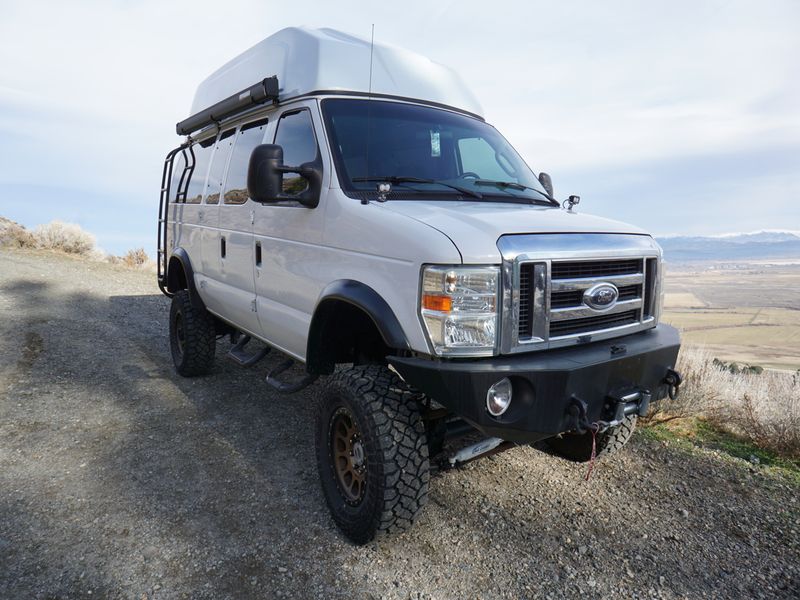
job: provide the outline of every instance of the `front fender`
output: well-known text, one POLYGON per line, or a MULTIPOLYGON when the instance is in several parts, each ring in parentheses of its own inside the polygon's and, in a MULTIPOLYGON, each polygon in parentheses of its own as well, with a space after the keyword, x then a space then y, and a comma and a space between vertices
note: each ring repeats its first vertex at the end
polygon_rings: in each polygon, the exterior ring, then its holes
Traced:
POLYGON ((342 279, 329 283, 320 295, 310 324, 306 355, 309 368, 315 368, 316 362, 315 357, 318 353, 318 349, 324 345, 323 334, 325 322, 330 316, 326 310, 326 306, 330 306, 333 301, 345 302, 359 309, 368 316, 376 328, 387 347, 401 351, 410 350, 410 345, 401 325, 394 312, 381 295, 368 285, 354 280, 342 279))

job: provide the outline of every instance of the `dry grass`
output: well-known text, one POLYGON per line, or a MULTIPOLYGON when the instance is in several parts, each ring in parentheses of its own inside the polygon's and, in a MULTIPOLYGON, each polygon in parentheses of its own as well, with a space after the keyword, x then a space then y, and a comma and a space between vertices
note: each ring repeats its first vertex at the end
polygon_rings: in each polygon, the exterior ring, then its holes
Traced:
POLYGON ((20 224, 0 216, 0 246, 20 248, 41 249, 62 252, 90 260, 103 261, 133 269, 142 270, 155 270, 156 265, 149 257, 143 247, 131 250, 122 256, 107 255, 96 246, 96 238, 90 233, 82 229, 79 225, 57 221, 36 227, 34 231, 30 231, 20 224))
POLYGON ((37 226, 33 233, 38 248, 60 251, 70 254, 82 256, 91 256, 96 250, 96 238, 76 224, 54 221, 47 224, 37 226))
POLYGON ((0 217, 0 246, 10 246, 20 248, 31 248, 36 247, 36 241, 34 236, 26 229, 21 225, 6 218, 0 217))
POLYGON ((761 447, 781 455, 796 458, 800 457, 800 372, 776 371, 765 371, 761 373, 732 372, 715 361, 709 350, 698 346, 684 346, 679 357, 679 369, 684 377, 684 384, 676 400, 665 399, 659 403, 657 411, 651 418, 657 423, 677 418, 702 417, 716 428, 739 436, 761 447))

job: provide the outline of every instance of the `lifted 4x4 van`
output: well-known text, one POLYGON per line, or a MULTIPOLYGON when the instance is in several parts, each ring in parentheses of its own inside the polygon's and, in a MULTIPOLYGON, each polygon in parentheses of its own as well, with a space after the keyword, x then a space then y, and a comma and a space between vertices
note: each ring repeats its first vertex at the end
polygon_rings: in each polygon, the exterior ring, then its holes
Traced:
POLYGON ((250 367, 274 349, 288 358, 268 374, 265 383, 278 392, 293 393, 317 381, 316 453, 322 488, 335 522, 352 541, 363 544, 379 533, 407 529, 426 501, 431 460, 451 466, 517 445, 546 440, 553 450, 576 461, 592 458, 621 448, 651 401, 676 391, 681 379, 673 370, 680 343, 675 329, 658 323, 661 304, 661 250, 650 235, 630 225, 576 213, 577 196, 558 203, 546 173, 535 174, 496 129, 484 121, 476 99, 452 71, 418 55, 330 30, 290 28, 274 34, 214 72, 197 89, 190 117, 176 125, 185 142, 168 154, 163 172, 159 225, 159 286, 172 300, 169 328, 172 354, 177 371, 187 377, 211 372, 218 338, 231 337, 230 359, 250 367), (287 381, 286 372, 294 362, 304 365, 303 376, 287 381))

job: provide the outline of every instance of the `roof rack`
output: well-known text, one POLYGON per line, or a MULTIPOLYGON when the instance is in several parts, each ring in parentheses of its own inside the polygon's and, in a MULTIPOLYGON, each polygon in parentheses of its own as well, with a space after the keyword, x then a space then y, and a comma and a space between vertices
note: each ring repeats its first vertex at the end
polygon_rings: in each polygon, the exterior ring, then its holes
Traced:
POLYGON ((277 76, 272 76, 261 81, 203 110, 176 124, 176 132, 180 135, 188 135, 213 123, 218 123, 225 118, 242 111, 252 106, 263 104, 270 101, 274 102, 278 101, 279 87, 277 76))

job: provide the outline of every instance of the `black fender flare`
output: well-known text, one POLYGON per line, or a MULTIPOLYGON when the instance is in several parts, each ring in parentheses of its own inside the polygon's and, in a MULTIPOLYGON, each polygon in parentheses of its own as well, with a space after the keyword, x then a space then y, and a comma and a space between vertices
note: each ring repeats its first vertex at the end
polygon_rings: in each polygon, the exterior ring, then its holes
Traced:
POLYGON ((386 345, 390 348, 400 350, 410 350, 410 345, 399 321, 389 305, 377 291, 365 284, 354 280, 343 279, 332 282, 326 286, 319 298, 310 323, 307 345, 307 357, 312 359, 308 364, 312 368, 313 357, 321 341, 319 337, 322 329, 324 317, 321 309, 327 301, 335 300, 345 302, 362 310, 372 321, 386 345))
POLYGON ((206 310, 205 305, 197 290, 194 278, 193 268, 188 253, 185 249, 179 247, 174 249, 167 264, 168 265, 166 274, 167 288, 172 296, 178 290, 177 286, 170 285, 175 282, 175 278, 170 276, 169 266, 175 258, 180 263, 184 272, 186 280, 186 287, 188 290, 193 304, 197 309, 206 310))

